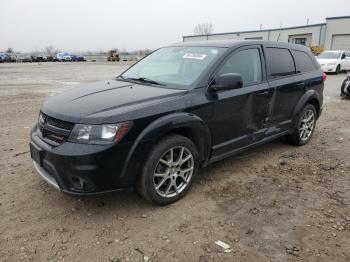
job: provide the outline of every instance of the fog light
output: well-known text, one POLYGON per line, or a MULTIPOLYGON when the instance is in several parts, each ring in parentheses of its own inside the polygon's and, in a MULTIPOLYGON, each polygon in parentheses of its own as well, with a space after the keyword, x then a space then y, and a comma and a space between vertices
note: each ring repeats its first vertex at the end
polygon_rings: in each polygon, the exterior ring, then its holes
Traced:
POLYGON ((71 180, 72 182, 72 186, 73 186, 75 190, 82 191, 93 191, 95 189, 95 185, 88 179, 86 178, 82 178, 77 176, 73 176, 71 180))

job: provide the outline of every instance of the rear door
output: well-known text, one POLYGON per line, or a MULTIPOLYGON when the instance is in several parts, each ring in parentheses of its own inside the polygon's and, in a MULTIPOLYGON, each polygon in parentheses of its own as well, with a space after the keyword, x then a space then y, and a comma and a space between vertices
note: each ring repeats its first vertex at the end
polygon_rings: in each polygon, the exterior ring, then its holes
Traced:
POLYGON ((291 117, 295 106, 305 91, 305 78, 301 77, 297 72, 293 56, 289 49, 272 46, 265 46, 264 50, 266 59, 267 69, 267 75, 270 87, 276 90, 275 91, 271 101, 272 105, 271 110, 268 120, 268 123, 271 127, 271 131, 270 135, 288 130, 291 124, 291 117))
POLYGON ((252 46, 246 46, 233 51, 223 62, 217 71, 214 75, 219 75, 227 73, 237 73, 241 75, 243 80, 243 87, 239 89, 225 91, 216 93, 213 97, 214 111, 211 125, 213 144, 213 157, 222 155, 243 147, 263 138, 263 134, 258 132, 264 127, 269 107, 272 94, 273 93, 266 80, 265 62, 260 44, 252 46))

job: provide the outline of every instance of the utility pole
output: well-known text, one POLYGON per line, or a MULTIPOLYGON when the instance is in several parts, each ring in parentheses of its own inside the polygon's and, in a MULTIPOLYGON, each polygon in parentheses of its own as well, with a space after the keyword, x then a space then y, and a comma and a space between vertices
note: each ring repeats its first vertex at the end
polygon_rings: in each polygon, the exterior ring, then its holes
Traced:
POLYGON ((309 25, 309 18, 307 18, 307 25, 309 25))

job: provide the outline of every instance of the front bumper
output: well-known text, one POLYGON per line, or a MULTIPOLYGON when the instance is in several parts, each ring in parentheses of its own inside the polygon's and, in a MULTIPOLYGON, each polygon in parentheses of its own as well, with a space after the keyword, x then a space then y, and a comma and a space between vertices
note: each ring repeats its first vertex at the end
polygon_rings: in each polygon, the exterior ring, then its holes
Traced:
POLYGON ((92 195, 132 188, 137 173, 123 172, 132 143, 126 143, 109 146, 81 144, 66 142, 56 147, 51 146, 42 140, 38 131, 37 127, 34 127, 31 133, 31 154, 33 159, 34 167, 41 178, 43 178, 48 184, 65 193, 72 195, 92 195))
POLYGON ((51 175, 36 162, 33 159, 33 164, 35 169, 40 177, 50 185, 57 189, 58 190, 60 190, 60 188, 55 178, 51 175))
POLYGON ((331 65, 325 64, 321 66, 322 71, 325 72, 334 72, 332 73, 336 72, 337 66, 338 65, 331 65))

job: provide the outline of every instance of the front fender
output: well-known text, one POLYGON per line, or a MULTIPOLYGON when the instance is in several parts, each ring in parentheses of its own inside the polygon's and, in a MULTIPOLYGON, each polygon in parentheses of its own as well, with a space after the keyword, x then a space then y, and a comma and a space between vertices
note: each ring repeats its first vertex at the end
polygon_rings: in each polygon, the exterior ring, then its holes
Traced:
POLYGON ((189 129, 196 139, 195 143, 197 146, 201 160, 206 161, 209 155, 211 144, 211 135, 208 127, 202 119, 195 115, 188 113, 175 113, 161 117, 149 124, 139 135, 135 141, 127 156, 121 176, 123 177, 131 175, 133 177, 129 177, 130 183, 135 182, 136 176, 149 152, 158 139, 171 132, 181 128, 189 129))

